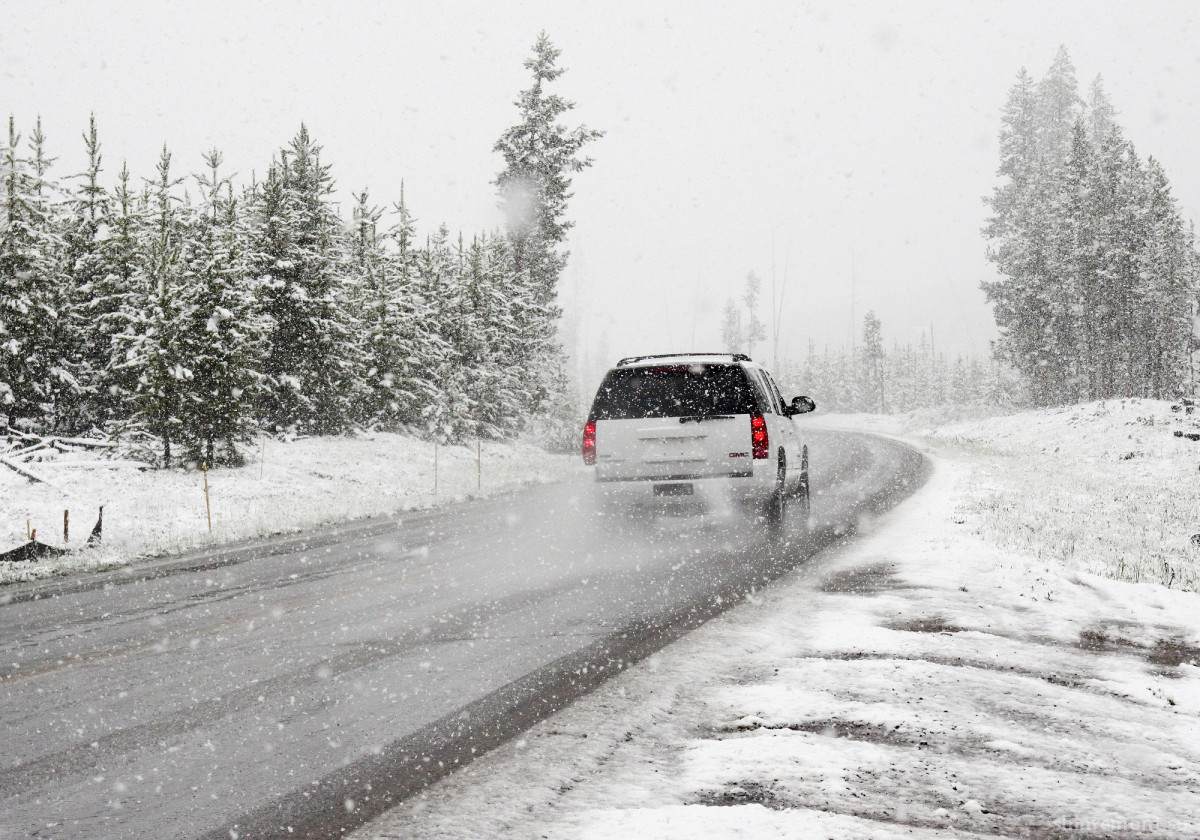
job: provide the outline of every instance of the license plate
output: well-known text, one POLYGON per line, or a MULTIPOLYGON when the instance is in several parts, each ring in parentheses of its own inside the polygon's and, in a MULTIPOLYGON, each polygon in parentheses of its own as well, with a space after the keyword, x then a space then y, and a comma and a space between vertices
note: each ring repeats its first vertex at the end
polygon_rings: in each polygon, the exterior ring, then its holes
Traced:
POLYGON ((680 483, 678 484, 658 484, 654 485, 654 490, 655 496, 689 496, 693 495, 693 485, 689 483, 680 483))

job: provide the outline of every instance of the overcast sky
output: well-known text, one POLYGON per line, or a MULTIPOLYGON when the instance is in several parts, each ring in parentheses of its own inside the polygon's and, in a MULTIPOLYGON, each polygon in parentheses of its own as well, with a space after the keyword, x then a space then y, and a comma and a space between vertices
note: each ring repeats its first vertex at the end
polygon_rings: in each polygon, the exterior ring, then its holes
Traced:
POLYGON ((529 80, 522 63, 542 28, 563 52, 557 91, 578 104, 571 119, 608 132, 588 149, 596 164, 577 177, 569 214, 577 223, 562 302, 579 317, 581 337, 594 356, 719 348, 720 308, 753 268, 764 280, 763 320, 767 319, 773 274, 777 294, 786 286, 779 351, 797 359, 808 345, 844 345, 868 308, 880 315, 886 342, 914 343, 932 328, 940 351, 985 354, 995 329, 978 284, 992 275, 979 231, 987 213, 980 200, 995 184, 1000 109, 1021 66, 1040 78, 1060 44, 1068 47, 1083 89, 1100 73, 1138 152, 1162 160, 1186 216, 1200 218, 1200 13, 1193 2, 767 2, 456 2, 93 3, 4 0, 5 24, 0 30, 0 103, 26 132, 40 114, 59 177, 82 167, 81 133, 94 110, 110 178, 126 158, 135 174, 149 176, 165 142, 181 172, 200 170, 200 152, 215 145, 242 177, 261 171, 304 121, 325 150, 347 214, 351 192, 367 187, 381 206, 399 198, 400 180, 425 232, 441 224, 470 233, 500 225, 491 181, 502 164, 490 147, 517 115, 512 101, 529 80))

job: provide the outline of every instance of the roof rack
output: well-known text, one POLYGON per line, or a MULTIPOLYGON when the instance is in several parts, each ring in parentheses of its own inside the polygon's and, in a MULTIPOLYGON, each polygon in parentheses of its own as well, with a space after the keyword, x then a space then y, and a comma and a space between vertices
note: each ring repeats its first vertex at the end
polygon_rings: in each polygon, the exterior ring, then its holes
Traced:
POLYGON ((740 353, 672 353, 668 354, 646 355, 623 358, 617 363, 617 367, 624 366, 645 360, 673 358, 696 356, 722 356, 731 358, 734 361, 740 361, 751 362, 752 360, 748 355, 740 353))

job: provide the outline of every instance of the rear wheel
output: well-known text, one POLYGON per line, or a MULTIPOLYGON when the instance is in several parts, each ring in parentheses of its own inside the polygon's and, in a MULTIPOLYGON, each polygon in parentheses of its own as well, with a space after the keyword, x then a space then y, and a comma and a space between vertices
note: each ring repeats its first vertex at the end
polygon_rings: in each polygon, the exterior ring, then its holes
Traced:
POLYGON ((811 495, 809 475, 809 461, 807 444, 802 449, 800 476, 798 483, 796 504, 800 521, 803 527, 807 529, 809 523, 811 511, 811 495))
POLYGON ((780 451, 778 461, 776 481, 774 490, 767 502, 766 517, 767 527, 770 534, 777 536, 782 532, 788 500, 786 489, 786 462, 784 453, 780 451))

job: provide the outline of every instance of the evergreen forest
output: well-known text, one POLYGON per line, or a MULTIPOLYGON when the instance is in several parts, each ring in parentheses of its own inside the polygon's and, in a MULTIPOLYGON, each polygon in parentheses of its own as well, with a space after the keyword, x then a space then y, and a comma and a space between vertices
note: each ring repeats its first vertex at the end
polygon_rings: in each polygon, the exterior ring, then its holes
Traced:
POLYGON ((144 441, 159 465, 238 462, 237 444, 256 434, 328 435, 368 429, 410 432, 443 442, 512 436, 533 422, 547 435, 574 418, 557 333, 556 285, 568 255, 562 246, 571 224, 566 214, 572 176, 592 163, 579 150, 601 133, 559 122, 573 104, 547 89, 563 72, 556 64, 559 53, 543 33, 525 64, 533 83, 516 101, 520 119, 494 144, 505 165, 494 182, 506 229, 466 236, 443 227, 419 240, 414 213, 403 193, 389 207, 378 206, 365 188, 345 207, 336 201, 331 167, 305 125, 274 156, 261 179, 235 186, 220 151, 205 153, 197 171, 185 174, 164 146, 153 174, 136 178, 125 166, 109 171, 94 115, 83 137, 88 164, 81 174, 58 177, 40 121, 24 133, 11 116, 0 152, 0 421, 11 429, 61 435, 101 434, 144 441))
POLYGON ((1046 75, 1037 81, 1022 69, 1004 107, 1000 137, 1000 182, 987 202, 992 213, 983 232, 1000 279, 983 284, 1001 334, 994 348, 998 359, 1018 370, 1030 404, 1044 406, 1118 397, 1172 398, 1195 390, 1194 354, 1198 348, 1194 325, 1200 270, 1193 227, 1182 219, 1162 165, 1153 156, 1142 157, 1125 136, 1099 76, 1082 98, 1066 48, 1060 50, 1046 75))

